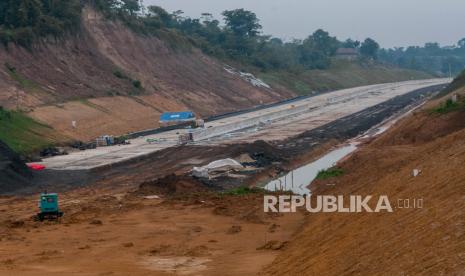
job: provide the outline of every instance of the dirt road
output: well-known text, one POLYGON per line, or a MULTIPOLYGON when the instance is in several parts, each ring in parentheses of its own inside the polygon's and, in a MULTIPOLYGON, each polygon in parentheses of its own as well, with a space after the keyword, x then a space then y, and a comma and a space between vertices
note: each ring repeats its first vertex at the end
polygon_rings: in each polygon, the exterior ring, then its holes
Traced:
POLYGON ((251 275, 255 275, 275 258, 297 229, 301 227, 303 215, 297 214, 286 216, 266 216, 261 209, 262 195, 230 196, 219 197, 206 195, 196 198, 181 200, 159 199, 144 199, 143 195, 134 196, 129 193, 116 193, 106 194, 101 190, 81 190, 63 196, 62 203, 65 216, 60 224, 51 222, 41 223, 35 222, 30 219, 31 212, 35 210, 36 198, 14 199, 0 199, 0 275, 174 275, 251 275), (94 192, 103 194, 97 196, 94 192))

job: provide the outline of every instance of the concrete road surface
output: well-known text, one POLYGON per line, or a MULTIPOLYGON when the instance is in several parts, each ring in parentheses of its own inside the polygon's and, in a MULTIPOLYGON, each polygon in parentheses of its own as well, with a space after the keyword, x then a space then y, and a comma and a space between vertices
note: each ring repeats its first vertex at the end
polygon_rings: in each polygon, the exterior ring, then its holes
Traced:
MULTIPOLYGON (((398 96, 403 95, 418 89, 436 85, 449 83, 451 79, 432 79, 373 85, 340 90, 304 99, 287 104, 272 107, 230 117, 206 123, 205 128, 210 132, 216 129, 221 130, 221 135, 213 137, 207 137, 195 144, 216 144, 246 142, 252 142, 256 140, 281 140, 320 126, 335 120, 376 105, 398 96), (243 121, 255 123, 257 127, 249 127, 242 132, 236 129, 243 121), (276 113, 280 116, 272 116, 276 113), (231 125, 231 131, 227 130, 231 125)), ((48 158, 41 162, 47 169, 62 170, 78 170, 95 168, 119 162, 149 154, 170 147, 177 146, 178 134, 185 133, 191 130, 174 130, 156 134, 132 139, 130 145, 102 147, 92 150, 73 152, 68 155, 48 158), (149 144, 146 139, 160 139, 160 142, 149 144)))

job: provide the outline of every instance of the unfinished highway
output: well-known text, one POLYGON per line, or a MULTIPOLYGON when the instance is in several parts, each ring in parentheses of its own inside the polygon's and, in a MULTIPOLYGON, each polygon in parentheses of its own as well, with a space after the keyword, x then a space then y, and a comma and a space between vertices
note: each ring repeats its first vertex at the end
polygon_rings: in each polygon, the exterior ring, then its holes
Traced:
POLYGON ((380 104, 396 97, 405 95, 415 90, 449 83, 451 79, 430 79, 393 83, 373 85, 340 90, 275 106, 218 119, 205 124, 205 128, 192 130, 187 129, 167 131, 162 133, 131 139, 131 145, 103 147, 91 150, 73 152, 68 155, 52 157, 45 159, 41 163, 51 170, 83 170, 97 168, 110 165, 151 154, 157 151, 171 147, 177 146, 179 134, 192 132, 194 139, 193 144, 210 145, 219 144, 252 142, 258 140, 274 141, 285 139, 306 131, 320 127, 331 122, 380 104), (156 143, 148 143, 146 139, 156 139, 156 143))

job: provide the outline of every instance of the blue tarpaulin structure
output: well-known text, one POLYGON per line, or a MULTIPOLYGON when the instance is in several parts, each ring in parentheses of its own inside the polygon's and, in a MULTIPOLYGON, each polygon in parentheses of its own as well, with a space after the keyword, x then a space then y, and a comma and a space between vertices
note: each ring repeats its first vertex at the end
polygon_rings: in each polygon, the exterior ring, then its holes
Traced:
POLYGON ((160 115, 160 123, 180 122, 187 121, 191 121, 195 120, 195 116, 193 112, 191 111, 185 111, 181 112, 166 112, 160 115))

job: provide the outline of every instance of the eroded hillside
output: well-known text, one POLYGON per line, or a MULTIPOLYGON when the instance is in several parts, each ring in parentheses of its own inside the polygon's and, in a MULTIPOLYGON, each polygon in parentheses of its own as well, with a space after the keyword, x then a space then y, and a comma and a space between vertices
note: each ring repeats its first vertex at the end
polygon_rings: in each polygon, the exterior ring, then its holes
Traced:
POLYGON ((0 101, 4 107, 15 108, 18 104, 21 109, 29 111, 31 116, 74 138, 89 139, 103 133, 118 134, 136 130, 157 127, 159 114, 164 111, 191 109, 203 116, 230 111, 291 97, 294 93, 281 89, 269 89, 265 87, 257 87, 238 76, 227 72, 221 62, 206 56, 194 48, 175 49, 157 37, 146 37, 135 34, 120 23, 105 19, 98 13, 86 7, 83 12, 82 30, 79 35, 56 41, 47 41, 35 46, 31 51, 12 45, 5 49, 1 49, 0 62, 1 66, 0 101), (71 128, 71 121, 76 121, 78 126, 75 130, 71 128))
POLYGON ((463 119, 465 115, 464 89, 455 90, 459 95, 457 104, 446 104, 451 95, 431 102, 410 116, 399 122, 390 130, 363 147, 350 158, 340 165, 345 174, 340 177, 313 183, 312 189, 315 194, 350 195, 374 196, 387 195, 394 209, 394 213, 321 213, 308 215, 306 228, 297 235, 287 248, 266 271, 272 275, 336 275, 359 274, 394 275, 454 275, 462 273, 465 267, 464 214, 465 175, 463 168, 465 161, 465 124, 463 119), (414 208, 414 203, 423 200, 422 208, 414 208), (414 176, 413 170, 417 170, 418 175, 414 176))

